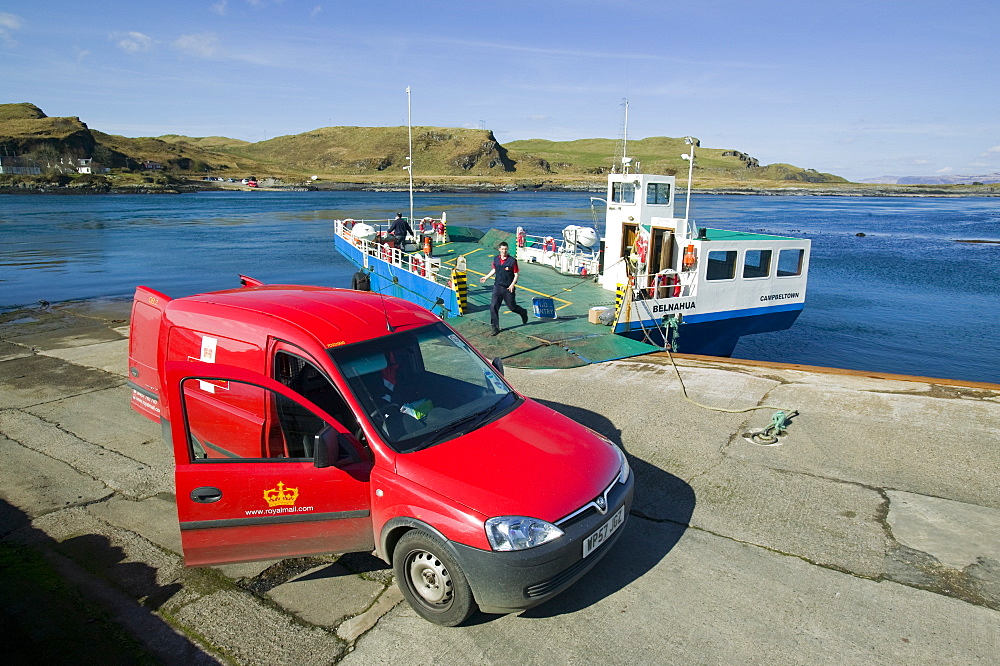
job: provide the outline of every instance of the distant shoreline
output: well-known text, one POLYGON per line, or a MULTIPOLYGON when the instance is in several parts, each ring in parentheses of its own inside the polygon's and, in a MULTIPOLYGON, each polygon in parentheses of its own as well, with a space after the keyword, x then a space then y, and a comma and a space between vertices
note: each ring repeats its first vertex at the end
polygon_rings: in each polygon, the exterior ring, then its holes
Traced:
MULTIPOLYGON (((172 184, 168 186, 153 186, 147 185, 132 187, 96 186, 85 185, 0 187, 0 194, 23 195, 39 194, 60 195, 180 194, 198 192, 274 192, 337 191, 404 192, 409 190, 407 184, 393 183, 333 181, 261 188, 233 187, 222 187, 198 181, 190 181, 185 184, 172 184)), ((961 198, 1000 197, 1000 187, 968 189, 952 186, 847 185, 810 187, 793 186, 759 187, 749 186, 695 187, 691 192, 699 194, 755 196, 832 196, 855 197, 926 197, 961 198)), ((604 184, 547 181, 524 183, 501 183, 482 181, 474 183, 439 183, 414 185, 414 191, 424 193, 461 193, 560 192, 605 193, 604 184)))

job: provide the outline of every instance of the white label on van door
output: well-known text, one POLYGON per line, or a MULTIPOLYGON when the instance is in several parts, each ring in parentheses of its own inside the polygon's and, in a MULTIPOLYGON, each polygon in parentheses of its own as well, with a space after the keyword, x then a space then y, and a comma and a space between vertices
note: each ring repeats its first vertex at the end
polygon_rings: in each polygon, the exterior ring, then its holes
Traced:
MULTIPOLYGON (((216 355, 218 343, 218 339, 210 336, 203 336, 202 338, 200 355, 199 360, 203 362, 212 363, 216 362, 216 355)), ((201 390, 215 394, 215 385, 209 382, 199 381, 201 390)))

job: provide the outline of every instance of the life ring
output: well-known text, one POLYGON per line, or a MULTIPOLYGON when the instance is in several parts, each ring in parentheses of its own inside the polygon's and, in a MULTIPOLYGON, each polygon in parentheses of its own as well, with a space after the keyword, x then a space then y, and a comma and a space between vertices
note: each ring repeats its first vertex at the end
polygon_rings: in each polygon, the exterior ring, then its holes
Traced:
POLYGON ((343 228, 346 230, 351 230, 355 224, 355 220, 353 219, 348 218, 343 221, 343 228))
POLYGON ((432 228, 434 224, 434 220, 429 216, 421 219, 418 224, 418 230, 421 234, 427 230, 427 229, 432 228))
POLYGON ((516 247, 525 247, 526 240, 526 236, 523 228, 518 226, 516 237, 516 247))
POLYGON ((548 252, 555 252, 556 248, 556 241, 551 235, 545 238, 543 245, 543 251, 548 252))
POLYGON ((419 254, 414 254, 416 255, 412 255, 411 263, 414 271, 417 275, 426 276, 426 272, 425 265, 419 254))
POLYGON ((679 297, 681 292, 680 279, 678 273, 660 273, 655 276, 655 292, 658 296, 661 287, 669 294, 665 297, 679 297), (667 288, 672 287, 672 289, 667 288))

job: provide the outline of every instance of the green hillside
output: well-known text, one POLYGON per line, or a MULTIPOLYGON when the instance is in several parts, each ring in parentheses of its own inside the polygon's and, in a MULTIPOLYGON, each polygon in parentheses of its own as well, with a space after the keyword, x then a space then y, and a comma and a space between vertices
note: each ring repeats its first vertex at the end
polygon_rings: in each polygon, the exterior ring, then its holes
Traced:
MULTIPOLYGON (((328 127, 254 143, 223 137, 193 137, 171 134, 155 137, 129 138, 89 129, 78 117, 51 118, 32 103, 0 104, 0 155, 17 156, 47 169, 60 169, 59 164, 72 165, 77 158, 92 158, 96 164, 117 173, 140 172, 155 163, 178 177, 202 177, 206 175, 245 177, 252 174, 300 181, 317 174, 321 180, 400 184, 407 180, 408 133, 406 127, 328 127)), ((545 184, 584 187, 599 186, 621 152, 619 142, 611 139, 585 139, 559 142, 537 139, 500 144, 490 130, 432 127, 413 127, 414 179, 426 185, 445 183, 545 184)), ((755 187, 777 182, 846 183, 843 178, 785 164, 763 166, 740 150, 698 147, 697 152, 695 185, 713 187, 755 187)), ((654 137, 628 142, 628 153, 643 172, 674 174, 686 181, 688 164, 679 156, 688 149, 681 138, 654 137)))
POLYGON ((181 135, 171 134, 159 136, 155 138, 168 143, 183 143, 203 149, 211 150, 224 149, 236 149, 250 144, 250 142, 242 140, 219 136, 199 137, 189 137, 181 135))
MULTIPOLYGON (((550 173, 559 175, 604 174, 620 162, 621 145, 619 141, 608 139, 587 139, 558 142, 538 139, 509 142, 506 146, 510 155, 519 164, 532 164, 550 173)), ((737 150, 695 146, 695 181, 735 181, 760 180, 794 181, 818 183, 847 183, 846 179, 834 175, 782 164, 761 167, 756 159, 737 150)), ((643 172, 676 175, 686 178, 689 163, 679 156, 690 151, 683 138, 652 137, 644 139, 628 141, 628 154, 643 172)))
POLYGON ((0 104, 0 121, 41 119, 46 117, 43 111, 33 104, 29 103, 14 103, 10 104, 0 104))
MULTIPOLYGON (((398 127, 327 127, 296 135, 288 135, 228 149, 229 153, 254 159, 274 169, 284 168, 290 171, 331 175, 367 175, 380 174, 392 179, 405 178, 408 152, 408 134, 406 126, 398 127)), ((498 143, 490 131, 458 128, 412 127, 414 173, 423 176, 501 176, 515 173, 515 166, 508 157, 506 149, 498 143)))

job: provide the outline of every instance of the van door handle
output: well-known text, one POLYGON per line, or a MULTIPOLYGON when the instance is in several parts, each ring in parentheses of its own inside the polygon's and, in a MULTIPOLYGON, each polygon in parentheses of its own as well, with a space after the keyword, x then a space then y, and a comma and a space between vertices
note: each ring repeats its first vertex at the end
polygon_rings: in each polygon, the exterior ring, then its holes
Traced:
POLYGON ((213 487, 200 487, 193 490, 190 494, 191 499, 196 502, 203 503, 213 503, 219 501, 222 497, 222 492, 220 489, 213 487))

